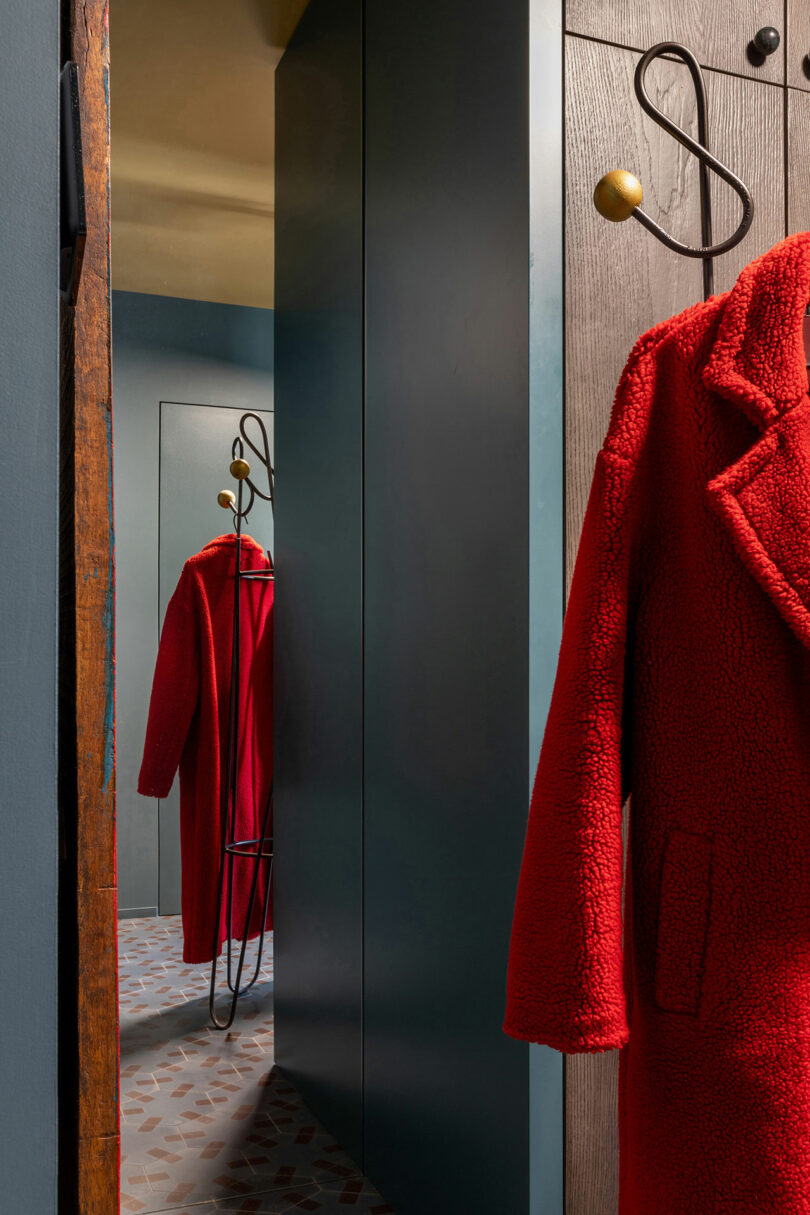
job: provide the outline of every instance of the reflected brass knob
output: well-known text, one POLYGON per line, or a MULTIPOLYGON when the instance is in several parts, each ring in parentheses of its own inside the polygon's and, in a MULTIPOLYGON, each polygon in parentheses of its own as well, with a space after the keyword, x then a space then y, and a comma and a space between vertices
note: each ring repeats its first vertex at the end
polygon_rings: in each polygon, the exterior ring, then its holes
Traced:
POLYGON ((639 206, 642 200, 642 187, 637 178, 626 170, 613 170, 604 175, 596 185, 593 197, 595 207, 602 216, 612 222, 621 222, 630 217, 635 208, 639 206))
POLYGON ((247 461, 242 458, 238 458, 233 460, 230 466, 230 472, 233 477, 238 480, 243 480, 248 477, 250 471, 250 467, 247 461))
POLYGON ((235 494, 229 490, 223 490, 218 493, 217 498, 218 504, 223 508, 234 507, 236 500, 235 494))

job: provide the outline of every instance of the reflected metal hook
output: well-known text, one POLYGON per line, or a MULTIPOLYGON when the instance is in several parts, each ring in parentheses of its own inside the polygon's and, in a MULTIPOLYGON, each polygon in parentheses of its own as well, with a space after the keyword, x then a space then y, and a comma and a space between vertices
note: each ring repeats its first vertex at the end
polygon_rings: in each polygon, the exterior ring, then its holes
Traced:
POLYGON ((249 491, 248 504, 237 512, 246 520, 252 508, 256 495, 269 503, 274 510, 274 469, 270 458, 268 436, 263 420, 254 412, 246 412, 240 417, 239 428, 240 434, 234 438, 232 446, 232 462, 230 468, 232 476, 246 485, 249 491), (268 493, 262 491, 251 477, 251 467, 244 458, 245 444, 249 447, 266 471, 268 482, 268 493), (257 445, 247 433, 246 426, 248 419, 252 419, 258 427, 261 446, 257 445))
POLYGON ((220 491, 217 498, 220 507, 232 510, 234 529, 240 533, 242 521, 247 522, 249 514, 257 496, 269 503, 274 512, 274 468, 271 461, 266 427, 260 416, 252 412, 246 412, 240 417, 239 434, 233 439, 230 472, 239 484, 239 497, 229 490, 220 491), (244 457, 245 445, 250 448, 266 471, 268 484, 268 493, 260 489, 251 476, 251 466, 244 457), (259 428, 258 438, 261 447, 247 434, 246 423, 251 418, 259 428), (248 489, 247 505, 243 505, 243 485, 248 489))
POLYGON ((241 438, 237 437, 234 441, 232 449, 233 458, 237 459, 237 447, 239 457, 243 457, 244 449, 243 443, 247 445, 252 451, 266 471, 268 480, 268 492, 264 493, 255 483, 249 475, 244 478, 251 492, 250 502, 244 513, 248 513, 256 495, 268 502, 274 507, 274 469, 270 457, 268 437, 264 422, 258 414, 251 412, 246 412, 241 416, 239 426, 241 438), (246 424, 251 418, 258 427, 261 447, 257 446, 248 434, 246 428, 246 424))
POLYGON ((240 417, 239 434, 233 439, 230 472, 237 483, 237 492, 222 489, 217 496, 220 507, 231 510, 236 535, 234 579, 234 594, 227 744, 225 749, 220 809, 221 850, 209 991, 209 1012, 212 1026, 221 1032, 229 1029, 235 1019, 238 999, 254 987, 260 975, 270 898, 273 867, 272 814, 273 799, 272 780, 265 806, 259 836, 248 839, 238 839, 239 757, 242 745, 244 720, 240 726, 241 698, 241 587, 243 582, 273 582, 275 578, 272 554, 267 550, 268 569, 242 566, 243 525, 257 496, 269 502, 274 511, 274 474, 266 428, 260 416, 247 411, 240 417), (234 977, 232 943, 237 938, 234 931, 234 868, 236 860, 253 861, 253 868, 234 977), (218 964, 223 913, 225 918, 226 978, 231 997, 226 1017, 219 1017, 216 1007, 218 964), (256 905, 261 907, 258 953, 251 976, 243 983, 247 944, 256 905), (244 457, 246 445, 265 469, 268 481, 268 493, 261 490, 251 477, 251 466, 244 457), (250 418, 258 427, 257 443, 248 433, 246 426, 250 418), (267 872, 264 893, 259 888, 260 870, 265 861, 267 872), (245 487, 248 494, 245 506, 245 487))
POLYGON ((703 259, 704 298, 714 293, 712 258, 727 252, 741 242, 751 227, 754 212, 753 201, 745 184, 708 150, 706 92, 701 70, 696 58, 687 48, 678 43, 664 42, 652 46, 640 59, 635 71, 634 86, 637 99, 648 116, 671 135, 698 159, 700 180, 701 247, 689 246, 674 238, 641 209, 642 186, 633 175, 623 170, 614 170, 601 178, 594 191, 594 203, 599 213, 612 222, 621 222, 632 215, 664 245, 683 256, 703 259), (647 92, 645 80, 647 71, 653 60, 665 55, 673 55, 688 67, 695 89, 698 118, 698 140, 693 138, 657 108, 647 92), (735 232, 729 238, 712 245, 711 204, 708 173, 709 169, 733 188, 740 198, 743 206, 743 215, 735 232))

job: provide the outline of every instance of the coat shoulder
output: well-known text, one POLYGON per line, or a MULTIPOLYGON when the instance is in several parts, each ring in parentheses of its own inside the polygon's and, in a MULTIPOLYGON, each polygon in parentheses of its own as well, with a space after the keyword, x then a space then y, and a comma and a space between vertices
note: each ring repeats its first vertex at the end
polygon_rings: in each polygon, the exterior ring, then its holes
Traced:
POLYGON ((192 580, 209 570, 229 566, 233 561, 234 549, 232 544, 226 544, 216 540, 211 542, 198 552, 189 557, 184 564, 181 576, 192 580))
POLYGON ((680 313, 661 322, 640 336, 633 345, 617 385, 603 447, 605 453, 633 463, 638 461, 650 423, 651 413, 656 402, 665 392, 679 394, 691 379, 700 381, 701 370, 712 346, 728 293, 692 305, 680 313))

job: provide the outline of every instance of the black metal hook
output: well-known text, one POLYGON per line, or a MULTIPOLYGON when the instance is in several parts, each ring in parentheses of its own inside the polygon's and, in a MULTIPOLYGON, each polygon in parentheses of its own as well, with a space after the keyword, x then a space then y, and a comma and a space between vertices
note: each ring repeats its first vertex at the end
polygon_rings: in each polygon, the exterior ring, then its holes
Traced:
POLYGON ((232 461, 244 459, 245 444, 250 448, 266 471, 268 480, 268 492, 266 493, 257 485, 250 473, 240 479, 240 485, 246 485, 249 492, 246 506, 242 506, 242 500, 240 495, 238 508, 233 507, 235 529, 242 520, 247 521, 256 496, 270 503, 274 510, 274 468, 270 459, 267 431, 261 418, 255 413, 247 412, 239 419, 240 434, 235 437, 232 444, 232 461), (261 447, 257 446, 246 430, 247 419, 253 419, 260 431, 261 447))
POLYGON ((650 118, 669 133, 699 160, 701 227, 702 245, 698 249, 674 239, 637 206, 632 213, 646 229, 670 249, 685 256, 704 259, 704 296, 713 293, 713 269, 711 259, 728 251, 740 243, 750 229, 754 213, 753 200, 745 184, 708 150, 706 93, 700 65, 694 55, 679 43, 664 42, 652 46, 640 59, 635 71, 634 84, 637 99, 650 118), (664 55, 672 55, 684 62, 690 73, 695 90, 698 116, 698 140, 694 139, 656 107, 647 92, 645 80, 647 71, 653 60, 664 55), (731 236, 715 245, 712 244, 711 204, 708 174, 709 168, 734 189, 742 201, 743 215, 737 228, 731 236))
POLYGON ((634 82, 636 97, 647 115, 698 159, 700 179, 701 247, 693 247, 675 239, 641 209, 642 186, 633 175, 623 170, 613 170, 601 178, 594 191, 594 202, 601 215, 614 222, 621 222, 632 215, 665 246, 684 256, 703 259, 704 298, 708 298, 714 291, 712 258, 728 251, 742 241, 751 226, 754 210, 752 197, 744 183, 708 150, 706 91, 701 70, 696 58, 687 48, 678 43, 664 42, 651 47, 640 59, 636 68, 634 82), (687 66, 695 89, 698 118, 698 140, 694 139, 656 107, 645 88, 646 73, 653 60, 665 55, 674 56, 687 66), (742 201, 743 215, 737 229, 731 236, 717 244, 712 244, 711 202, 708 173, 709 169, 733 188, 742 201))
POLYGON ((255 455, 266 471, 268 480, 268 493, 264 493, 253 480, 250 474, 246 479, 247 483, 251 490, 251 503, 255 494, 274 506, 274 468, 270 459, 269 444, 266 428, 262 419, 257 413, 247 412, 239 419, 240 437, 234 439, 234 459, 236 454, 236 444, 240 446, 239 456, 243 456, 243 449, 242 442, 248 446, 255 455), (253 420, 259 429, 261 441, 260 449, 246 431, 246 425, 249 419, 253 420))

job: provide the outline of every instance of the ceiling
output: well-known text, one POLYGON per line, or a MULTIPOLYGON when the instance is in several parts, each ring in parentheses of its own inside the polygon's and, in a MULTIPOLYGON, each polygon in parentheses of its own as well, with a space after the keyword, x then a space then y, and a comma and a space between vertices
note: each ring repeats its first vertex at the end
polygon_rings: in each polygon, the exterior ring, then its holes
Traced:
POLYGON ((110 96, 111 130, 112 285, 116 289, 273 308, 274 124, 274 70, 308 0, 112 0, 110 7, 110 96))

